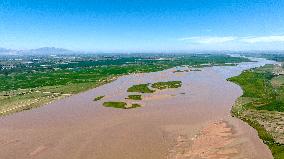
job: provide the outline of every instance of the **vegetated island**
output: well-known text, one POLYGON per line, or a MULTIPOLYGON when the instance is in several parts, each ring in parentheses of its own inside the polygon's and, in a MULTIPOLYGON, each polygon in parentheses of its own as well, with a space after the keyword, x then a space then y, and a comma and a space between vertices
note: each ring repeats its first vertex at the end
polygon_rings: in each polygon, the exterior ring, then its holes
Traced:
POLYGON ((142 96, 140 95, 127 95, 129 96, 125 99, 138 100, 142 100, 142 96))
POLYGON ((227 79, 239 85, 240 85, 243 90, 243 95, 237 99, 237 100, 231 111, 233 116, 235 116, 241 119, 246 122, 257 130, 259 136, 263 141, 270 149, 275 159, 284 159, 284 72, 283 65, 266 65, 262 67, 249 70, 243 72, 238 76, 227 79))
MULTIPOLYGON (((128 92, 149 93, 153 93, 157 90, 149 89, 150 84, 152 88, 161 90, 166 89, 174 88, 178 88, 182 86, 182 82, 180 81, 169 81, 167 82, 158 82, 153 84, 147 83, 149 84, 142 84, 134 85, 128 88, 127 91, 128 92)), ((127 109, 141 107, 141 105, 139 104, 131 104, 131 106, 127 106, 129 105, 125 102, 105 102, 102 104, 106 107, 109 107, 127 109)), ((142 95, 127 95, 129 96, 125 99, 138 100, 142 100, 142 95)))
POLYGON ((146 93, 152 93, 156 91, 149 88, 149 86, 151 84, 137 84, 139 85, 134 85, 128 88, 127 91, 127 92, 131 92, 146 93))
MULTIPOLYGON (((180 69, 174 70, 173 73, 180 73, 194 71, 202 71, 199 66, 198 68, 194 68, 180 69)), ((184 66, 187 67, 189 66, 184 66)))
POLYGON ((155 88, 160 90, 172 88, 178 88, 182 86, 182 82, 180 81, 169 81, 167 82, 158 82, 151 85, 152 88, 155 88))
POLYGON ((174 88, 178 88, 182 86, 182 82, 180 81, 168 81, 166 82, 158 82, 151 84, 150 83, 146 84, 142 84, 134 85, 128 88, 127 92, 131 92, 144 93, 154 93, 156 90, 155 89, 161 90, 165 89, 174 88), (153 88, 153 89, 149 88, 149 86, 153 88))
POLYGON ((225 63, 236 63, 250 61, 249 59, 240 57, 232 57, 228 55, 220 54, 180 54, 176 55, 150 54, 117 55, 109 54, 94 55, 94 54, 83 54, 66 55, 62 54, 54 55, 43 55, 14 55, 0 56, 0 116, 34 108, 51 102, 89 89, 94 88, 112 81, 116 79, 120 76, 135 73, 152 72, 159 71, 183 65, 194 66, 199 66, 206 63, 225 65, 225 63))
POLYGON ((111 107, 115 108, 128 109, 140 107, 142 106, 140 104, 136 104, 136 103, 129 105, 131 106, 126 105, 128 104, 124 102, 105 102, 102 104, 106 107, 111 107))
POLYGON ((98 101, 104 98, 106 96, 96 96, 98 97, 94 98, 94 101, 98 101))
POLYGON ((173 73, 188 72, 190 71, 188 70, 181 70, 177 69, 179 70, 174 70, 173 73))

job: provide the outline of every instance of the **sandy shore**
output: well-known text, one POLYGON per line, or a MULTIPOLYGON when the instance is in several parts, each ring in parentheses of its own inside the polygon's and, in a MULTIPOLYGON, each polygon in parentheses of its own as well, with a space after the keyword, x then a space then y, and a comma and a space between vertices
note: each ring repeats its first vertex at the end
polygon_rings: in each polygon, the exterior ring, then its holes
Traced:
POLYGON ((63 99, 37 109, 14 114, 0 119, 0 158, 7 159, 98 159, 165 159, 210 158, 214 159, 221 158, 229 158, 270 159, 272 155, 267 147, 258 137, 256 131, 241 121, 230 116, 230 109, 236 99, 240 96, 242 92, 239 86, 226 81, 226 78, 239 73, 244 69, 268 62, 263 61, 254 65, 245 63, 237 67, 217 67, 205 68, 201 71, 183 72, 183 75, 175 74, 170 70, 152 73, 124 76, 113 82, 74 96, 63 99), (144 100, 140 102, 144 107, 128 110, 108 108, 102 106, 102 102, 112 100, 122 100, 128 95, 127 88, 134 84, 157 82, 162 80, 180 80, 184 83, 181 88, 157 92, 154 94, 144 95, 144 100), (94 102, 93 98, 100 95, 107 95, 102 101, 94 102))

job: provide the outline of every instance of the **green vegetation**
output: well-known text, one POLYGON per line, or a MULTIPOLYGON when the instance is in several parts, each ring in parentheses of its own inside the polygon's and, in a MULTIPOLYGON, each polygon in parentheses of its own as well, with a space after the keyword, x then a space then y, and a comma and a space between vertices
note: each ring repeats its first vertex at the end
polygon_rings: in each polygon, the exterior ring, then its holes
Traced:
POLYGON ((131 106, 128 106, 127 103, 123 102, 105 102, 102 104, 106 107, 110 107, 124 109, 129 109, 141 107, 141 105, 139 104, 133 103, 135 104, 131 104, 131 106))
MULTIPOLYGON (((0 115, 5 115, 24 110, 40 106, 58 99, 78 93, 101 85, 113 81, 119 76, 133 73, 152 72, 158 71, 184 65, 195 67, 201 66, 202 64, 217 65, 225 65, 225 63, 235 63, 249 61, 247 58, 231 57, 226 55, 194 54, 189 55, 183 54, 176 55, 148 54, 118 55, 89 55, 58 55, 54 56, 44 55, 31 55, 9 56, 0 56, 0 115)), ((151 92, 154 90, 147 89, 144 84, 145 89, 138 92, 151 92)))
POLYGON ((107 77, 132 73, 143 72, 154 72, 178 66, 185 65, 198 66, 205 63, 208 64, 223 64, 227 63, 249 61, 245 58, 232 57, 225 55, 210 55, 207 54, 203 55, 166 55, 156 56, 150 55, 127 57, 122 56, 98 57, 75 57, 67 57, 73 60, 66 60, 66 57, 60 58, 37 57, 30 57, 21 63, 7 59, 0 60, 0 67, 2 68, 6 65, 13 65, 14 67, 10 69, 0 69, 0 91, 7 91, 20 89, 33 88, 47 86, 52 86, 82 83, 95 83, 101 80, 107 79, 107 77), (31 64, 25 64, 28 62, 34 62, 31 64))
POLYGON ((229 80, 241 86, 243 90, 243 94, 236 102, 232 109, 232 114, 237 117, 245 121, 250 125, 255 128, 258 132, 259 137, 263 140, 264 143, 268 145, 275 159, 284 159, 284 138, 282 130, 284 129, 284 112, 284 75, 279 74, 283 69, 282 67, 273 65, 266 65, 262 67, 246 71, 245 71, 239 76, 230 78, 229 80))
POLYGON ((106 96, 99 96, 95 98, 94 101, 98 101, 105 97, 106 96))
POLYGON ((142 100, 142 96, 140 95, 128 95, 128 98, 126 99, 137 100, 142 100))
MULTIPOLYGON (((158 82, 151 85, 152 88, 163 90, 162 89, 174 88, 178 88, 181 87, 182 83, 181 81, 170 81, 166 82, 158 82)), ((140 84, 138 85, 134 85, 129 88, 128 88, 127 92, 131 92, 146 93, 152 93, 156 91, 149 88, 149 86, 151 84, 140 84)))
POLYGON ((102 104, 106 107, 108 107, 119 108, 126 109, 127 104, 124 102, 105 102, 102 104))
POLYGON ((259 136, 263 141, 270 149, 275 159, 283 159, 284 157, 284 144, 281 144, 276 141, 275 140, 273 136, 265 129, 265 127, 260 124, 256 121, 248 117, 241 117, 239 118, 246 122, 251 126, 257 130, 259 136))
POLYGON ((273 69, 276 68, 272 65, 266 65, 266 66, 256 69, 243 72, 240 76, 230 78, 229 80, 240 85, 242 88, 244 92, 242 96, 243 97, 245 97, 258 98, 253 102, 246 105, 249 106, 255 109, 260 110, 264 110, 275 111, 284 112, 284 88, 282 87, 274 87, 273 88, 271 80, 272 82, 274 78, 283 79, 281 78, 273 73, 273 69))
POLYGON ((181 87, 182 83, 181 81, 170 81, 166 82, 159 82, 152 84, 152 87, 158 89, 162 90, 163 89, 173 88, 177 88, 181 87))
POLYGON ((156 91, 149 88, 149 84, 140 84, 138 85, 134 85, 129 88, 128 88, 127 92, 131 92, 146 93, 152 93, 156 91))
POLYGON ((185 72, 189 72, 191 70, 176 70, 172 72, 175 73, 180 73, 185 72))
POLYGON ((135 103, 133 104, 132 104, 131 108, 136 108, 141 107, 141 105, 136 103, 135 103))

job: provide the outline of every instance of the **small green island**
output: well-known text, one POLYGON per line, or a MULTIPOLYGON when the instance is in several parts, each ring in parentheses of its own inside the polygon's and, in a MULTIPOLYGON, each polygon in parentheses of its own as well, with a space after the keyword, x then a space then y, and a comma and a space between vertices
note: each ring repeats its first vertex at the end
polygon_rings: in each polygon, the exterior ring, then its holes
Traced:
POLYGON ((180 81, 169 81, 167 82, 159 82, 152 84, 152 88, 155 88, 160 90, 172 88, 178 88, 182 86, 182 82, 180 81))
POLYGON ((153 93, 156 91, 149 88, 149 86, 151 84, 137 84, 139 85, 134 85, 129 88, 128 88, 127 92, 131 92, 144 93, 153 93))
POLYGON ((131 92, 144 93, 153 93, 157 90, 153 90, 156 89, 161 90, 165 89, 174 88, 178 88, 182 86, 182 82, 180 81, 168 81, 166 82, 158 82, 151 84, 150 83, 146 84, 142 84, 134 85, 129 88, 128 88, 127 92, 131 92), (150 85, 153 89, 149 88, 150 85))
POLYGON ((136 103, 135 103, 133 104, 132 104, 130 108, 136 108, 141 107, 141 105, 136 103))
POLYGON ((106 96, 99 96, 95 98, 94 97, 94 101, 98 101, 104 98, 106 96))
POLYGON ((140 95, 128 95, 128 98, 125 99, 138 100, 142 100, 142 96, 140 95))
POLYGON ((180 73, 185 72, 189 72, 191 70, 178 70, 180 69, 173 71, 173 73, 180 73))
POLYGON ((136 103, 132 104, 131 103, 131 107, 130 105, 128 108, 127 103, 123 102, 105 102, 102 104, 106 107, 110 107, 124 109, 129 109, 134 108, 141 107, 141 105, 136 103))
POLYGON ((194 71, 203 71, 201 69, 195 68, 189 68, 191 69, 183 70, 176 70, 172 72, 174 73, 180 73, 194 71))
POLYGON ((127 104, 128 103, 122 102, 105 102, 102 104, 106 107, 121 108, 125 108, 127 104))

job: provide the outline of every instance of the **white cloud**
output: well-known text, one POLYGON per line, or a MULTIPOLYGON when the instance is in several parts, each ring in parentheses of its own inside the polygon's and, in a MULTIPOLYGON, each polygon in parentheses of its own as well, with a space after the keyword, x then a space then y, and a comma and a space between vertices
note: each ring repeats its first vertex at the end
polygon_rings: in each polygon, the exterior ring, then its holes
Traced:
POLYGON ((261 36, 257 37, 244 37, 240 38, 241 43, 242 42, 249 43, 265 43, 280 42, 284 42, 284 36, 261 36))
POLYGON ((253 44, 258 43, 271 43, 280 42, 284 42, 284 35, 280 35, 276 36, 256 36, 246 37, 228 36, 196 36, 180 38, 177 40, 184 41, 194 44, 223 44, 228 42, 241 43, 253 44))
POLYGON ((183 41, 187 41, 192 43, 205 44, 217 44, 224 43, 236 40, 236 37, 230 36, 225 36, 221 37, 215 36, 203 36, 205 37, 199 36, 195 36, 197 37, 190 37, 180 38, 179 40, 183 41))

